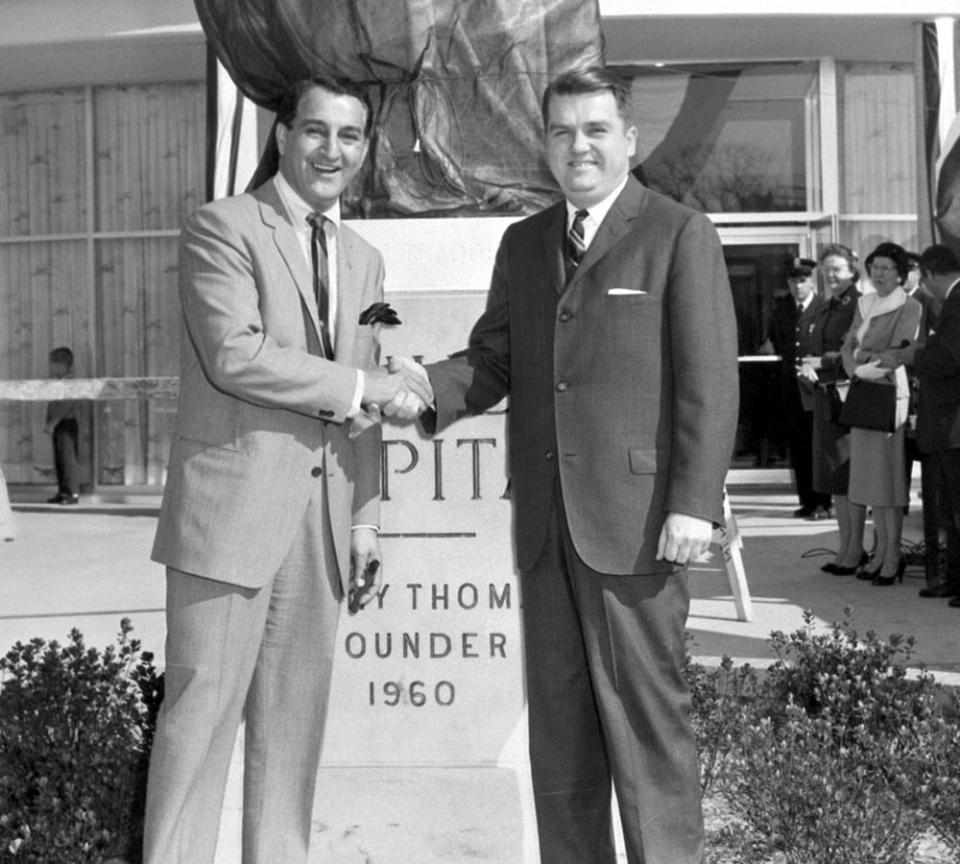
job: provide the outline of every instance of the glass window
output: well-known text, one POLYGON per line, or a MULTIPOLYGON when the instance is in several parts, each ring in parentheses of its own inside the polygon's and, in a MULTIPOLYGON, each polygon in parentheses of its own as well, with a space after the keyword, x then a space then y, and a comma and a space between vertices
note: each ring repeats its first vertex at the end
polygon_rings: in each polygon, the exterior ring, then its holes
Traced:
POLYGON ((647 185, 703 212, 810 212, 819 209, 819 94, 816 62, 704 66, 618 67, 632 79, 635 117, 639 133, 637 172, 647 185))
MULTIPOLYGON (((180 327, 176 285, 177 236, 183 216, 203 201, 205 85, 188 83, 80 88, 0 95, 0 230, 0 379, 46 378, 48 351, 63 344, 74 351, 76 377, 128 377, 177 375, 180 327)), ((81 424, 81 484, 161 484, 171 428, 172 402, 132 400, 94 403, 81 424)), ((49 436, 43 433, 44 409, 36 403, 20 402, 0 405, 0 458, 9 482, 47 484, 54 475, 49 436)))
POLYGON ((909 249, 916 249, 918 243, 917 208, 917 158, 914 68, 908 64, 870 63, 838 63, 840 127, 840 238, 864 257, 880 242, 894 241, 909 249))

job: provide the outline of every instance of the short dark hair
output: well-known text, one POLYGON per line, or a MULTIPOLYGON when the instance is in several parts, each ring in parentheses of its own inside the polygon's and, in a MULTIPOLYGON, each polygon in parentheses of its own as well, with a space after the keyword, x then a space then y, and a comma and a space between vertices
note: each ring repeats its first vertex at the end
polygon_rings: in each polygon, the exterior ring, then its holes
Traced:
POLYGON ((854 284, 859 280, 860 274, 858 269, 859 257, 855 251, 845 244, 837 243, 833 243, 826 246, 821 252, 819 258, 819 263, 822 264, 829 257, 840 257, 844 258, 854 275, 852 280, 854 284))
POLYGON ((308 91, 316 87, 338 96, 350 96, 361 102, 365 109, 364 136, 369 138, 372 129, 373 117, 372 104, 366 88, 347 79, 316 75, 293 82, 282 95, 277 111, 277 121, 289 129, 293 124, 301 100, 308 91))
POLYGON ((898 244, 891 242, 882 242, 865 258, 865 267, 869 270, 873 261, 879 257, 888 258, 893 262, 898 274, 901 284, 907 279, 911 266, 910 260, 905 249, 898 244))
POLYGON ((543 94, 541 108, 544 127, 548 122, 549 103, 553 96, 565 96, 597 93, 606 91, 612 93, 615 99, 618 113, 627 125, 631 125, 633 121, 631 85, 629 81, 606 67, 597 66, 572 69, 561 74, 549 83, 543 94))
POLYGON ((920 271, 935 275, 941 275, 960 272, 960 260, 951 248, 941 244, 934 244, 924 250, 919 259, 920 271))
POLYGON ((74 355, 72 351, 69 347, 61 346, 51 350, 48 356, 49 362, 62 363, 68 367, 72 368, 74 361, 74 355))

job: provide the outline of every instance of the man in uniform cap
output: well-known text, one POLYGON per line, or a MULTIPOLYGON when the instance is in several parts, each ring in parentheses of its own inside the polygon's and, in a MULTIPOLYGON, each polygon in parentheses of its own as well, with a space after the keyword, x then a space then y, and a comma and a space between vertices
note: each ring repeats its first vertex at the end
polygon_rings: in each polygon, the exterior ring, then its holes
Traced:
POLYGON ((775 304, 770 336, 774 348, 782 358, 782 391, 790 462, 800 506, 794 513, 797 518, 819 519, 828 517, 830 512, 830 495, 814 491, 812 480, 812 394, 804 379, 798 379, 796 370, 799 360, 812 352, 810 338, 822 301, 816 290, 816 261, 807 258, 795 257, 787 260, 785 274, 790 293, 775 304))

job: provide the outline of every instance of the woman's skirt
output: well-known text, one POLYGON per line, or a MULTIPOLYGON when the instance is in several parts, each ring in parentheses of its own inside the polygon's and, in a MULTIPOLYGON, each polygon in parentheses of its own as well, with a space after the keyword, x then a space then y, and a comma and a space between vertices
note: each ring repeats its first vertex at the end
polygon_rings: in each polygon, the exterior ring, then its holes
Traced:
POLYGON ((851 429, 850 446, 851 455, 850 468, 849 499, 854 503, 875 507, 902 507, 908 504, 908 490, 905 472, 904 451, 906 426, 902 425, 892 433, 856 428, 851 429))

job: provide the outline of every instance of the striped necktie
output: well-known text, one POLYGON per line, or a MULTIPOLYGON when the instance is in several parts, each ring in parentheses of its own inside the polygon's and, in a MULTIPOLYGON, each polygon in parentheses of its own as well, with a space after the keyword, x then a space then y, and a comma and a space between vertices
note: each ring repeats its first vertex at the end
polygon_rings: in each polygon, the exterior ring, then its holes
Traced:
POLYGON ((313 268, 314 291, 316 300, 320 325, 322 349, 325 357, 332 360, 334 355, 329 332, 329 287, 328 256, 324 226, 327 219, 323 214, 312 213, 307 217, 307 221, 311 226, 311 257, 313 268))
POLYGON ((568 233, 570 258, 575 267, 579 265, 585 253, 586 249, 584 226, 584 221, 588 214, 587 209, 581 209, 576 211, 573 222, 568 233))

